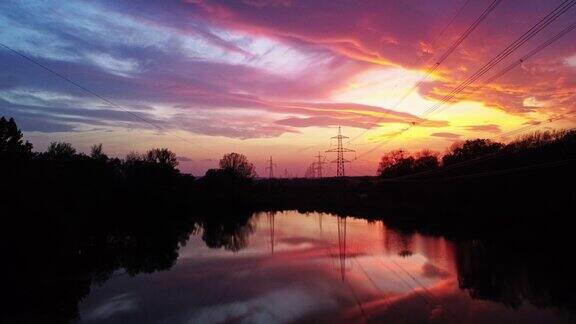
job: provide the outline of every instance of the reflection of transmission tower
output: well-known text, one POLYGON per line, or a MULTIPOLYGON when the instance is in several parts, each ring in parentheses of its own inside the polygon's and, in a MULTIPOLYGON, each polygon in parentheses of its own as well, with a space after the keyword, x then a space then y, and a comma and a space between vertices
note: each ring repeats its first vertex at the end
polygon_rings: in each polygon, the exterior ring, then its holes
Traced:
POLYGON ((267 165, 266 170, 269 170, 269 178, 273 178, 274 176, 274 167, 277 165, 274 163, 273 162, 271 155, 269 159, 267 162, 268 162, 268 167, 267 165))
POLYGON ((346 257, 346 218, 344 217, 338 217, 337 222, 338 220, 338 237, 339 249, 340 267, 342 279, 343 282, 345 279, 346 257))
POLYGON ((318 178, 322 178, 323 176, 323 164, 326 164, 325 159, 325 157, 320 154, 320 152, 319 151, 317 156, 315 156, 318 160, 319 161, 315 162, 316 166, 316 175, 318 178))
POLYGON ((341 129, 339 126, 337 136, 332 137, 332 139, 337 139, 337 148, 335 149, 328 150, 325 152, 335 152, 337 156, 336 155, 336 160, 331 161, 337 164, 337 168, 336 177, 345 177, 345 163, 350 163, 351 161, 344 159, 344 152, 354 152, 356 151, 343 147, 342 139, 348 139, 349 137, 341 135, 341 129))
POLYGON ((272 256, 274 253, 274 244, 275 244, 274 240, 275 228, 274 230, 275 220, 275 212, 268 212, 267 215, 269 226, 270 243, 271 251, 272 256))

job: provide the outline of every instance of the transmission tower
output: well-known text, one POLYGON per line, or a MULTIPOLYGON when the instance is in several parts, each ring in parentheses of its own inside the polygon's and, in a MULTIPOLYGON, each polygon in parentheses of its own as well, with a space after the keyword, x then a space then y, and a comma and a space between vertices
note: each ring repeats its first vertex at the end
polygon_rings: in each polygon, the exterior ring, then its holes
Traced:
POLYGON ((305 173, 305 177, 308 178, 315 178, 317 174, 317 171, 316 162, 312 162, 314 163, 310 164, 305 173))
POLYGON ((266 170, 269 170, 269 177, 270 179, 274 177, 274 167, 277 165, 274 163, 273 162, 271 155, 268 161, 267 159, 268 165, 266 168, 266 170))
POLYGON ((336 152, 336 160, 333 160, 332 163, 336 163, 337 167, 336 176, 339 177, 345 177, 345 163, 349 163, 352 161, 344 159, 344 152, 354 152, 356 151, 343 147, 342 139, 348 139, 349 137, 341 135, 341 129, 339 126, 337 136, 332 137, 332 139, 337 139, 337 148, 325 151, 326 152, 336 152))
POLYGON ((323 176, 323 164, 326 164, 325 159, 325 157, 320 154, 320 152, 319 151, 317 156, 314 156, 319 160, 316 162, 316 175, 318 178, 322 178, 323 176))

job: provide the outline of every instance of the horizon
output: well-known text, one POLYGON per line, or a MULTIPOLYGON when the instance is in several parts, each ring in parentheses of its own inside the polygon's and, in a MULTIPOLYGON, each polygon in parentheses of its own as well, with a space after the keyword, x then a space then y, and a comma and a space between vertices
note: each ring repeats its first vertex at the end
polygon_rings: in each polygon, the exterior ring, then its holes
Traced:
MULTIPOLYGON (((355 175, 374 175, 382 153, 399 148, 414 151, 429 149, 442 152, 454 142, 476 138, 491 138, 506 143, 525 127, 535 130, 573 128, 576 120, 565 116, 574 112, 576 81, 576 34, 571 32, 477 91, 464 93, 442 104, 445 96, 562 2, 536 1, 459 1, 374 3, 351 1, 246 0, 241 2, 196 0, 184 2, 127 2, 7 1, 0 4, 0 59, 0 115, 14 118, 36 150, 43 151, 51 141, 64 141, 87 153, 93 144, 103 143, 105 152, 118 157, 155 147, 167 147, 179 155, 181 171, 199 176, 216 165, 223 154, 233 151, 245 154, 263 176, 267 159, 272 156, 280 174, 285 170, 302 176, 319 151, 331 161, 335 156, 323 152, 334 147, 339 126, 349 139, 344 144, 359 155, 352 165, 355 175), (497 4, 462 42, 427 76, 434 64, 491 3, 497 4), (96 94, 91 95, 8 49, 32 59, 96 94)), ((560 16, 472 85, 473 89, 574 23, 574 9, 560 16)))

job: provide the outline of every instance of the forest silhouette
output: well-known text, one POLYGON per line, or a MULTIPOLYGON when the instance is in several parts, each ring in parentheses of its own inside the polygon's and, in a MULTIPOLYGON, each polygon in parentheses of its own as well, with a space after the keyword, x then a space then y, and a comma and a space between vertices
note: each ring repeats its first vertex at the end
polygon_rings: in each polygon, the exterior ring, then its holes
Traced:
POLYGON ((413 155, 397 151, 383 156, 379 177, 307 179, 258 179, 253 166, 243 155, 236 153, 225 154, 218 167, 199 178, 180 173, 175 153, 163 148, 152 149, 143 154, 131 153, 122 159, 107 156, 102 145, 93 145, 90 154, 78 153, 70 143, 51 143, 45 152, 34 152, 13 119, 0 119, 0 168, 2 175, 0 198, 4 225, 0 237, 5 264, 2 268, 4 278, 9 278, 3 292, 8 297, 2 319, 12 323, 41 322, 66 323, 78 316, 78 302, 89 293, 91 285, 105 282, 119 269, 131 275, 169 269, 178 257, 178 250, 192 233, 201 233, 207 247, 238 251, 246 247, 253 228, 249 218, 254 211, 290 209, 330 212, 339 215, 379 219, 411 235, 415 231, 449 237, 457 242, 460 286, 476 298, 496 301, 511 307, 519 307, 520 300, 527 298, 540 307, 557 307, 573 314, 576 304, 572 294, 574 286, 565 280, 570 271, 563 262, 576 202, 573 189, 576 131, 534 133, 505 145, 482 139, 455 144, 442 159, 430 150, 413 155), (547 255, 552 249, 555 253, 546 259, 562 275, 550 277, 548 269, 534 255, 547 255))
MULTIPOLYGON (((574 179, 574 167, 576 155, 576 131, 550 131, 533 133, 504 144, 485 139, 475 139, 456 143, 442 156, 427 149, 412 155, 402 150, 395 150, 383 155, 376 177, 325 178, 321 179, 262 179, 257 177, 254 166, 243 154, 228 153, 220 160, 219 168, 209 170, 200 178, 179 172, 176 154, 165 148, 153 148, 143 154, 132 152, 122 159, 107 156, 102 144, 93 145, 90 154, 78 153, 70 143, 51 143, 45 152, 34 152, 31 144, 24 139, 14 120, 1 117, 0 122, 0 167, 3 171, 4 184, 0 198, 7 211, 12 209, 21 215, 50 212, 63 219, 71 218, 71 222, 78 221, 78 217, 70 216, 80 212, 102 218, 112 210, 122 217, 133 218, 143 211, 161 218, 164 213, 220 209, 225 210, 298 209, 311 210, 380 212, 391 211, 422 222, 427 220, 452 225, 459 222, 491 222, 498 218, 490 210, 519 210, 534 208, 525 202, 540 201, 537 207, 547 212, 571 210, 575 204, 572 191, 563 189, 574 179), (465 210, 472 208, 474 216, 460 217, 465 210), (489 204, 482 203, 487 197, 489 204)), ((514 211, 514 215, 497 221, 505 223, 515 219, 518 213, 514 211)))

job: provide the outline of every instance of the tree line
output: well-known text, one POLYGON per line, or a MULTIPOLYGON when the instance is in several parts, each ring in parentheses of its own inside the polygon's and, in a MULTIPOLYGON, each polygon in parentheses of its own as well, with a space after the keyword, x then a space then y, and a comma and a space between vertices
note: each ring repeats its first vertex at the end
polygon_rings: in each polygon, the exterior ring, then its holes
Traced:
POLYGON ((21 131, 14 120, 0 117, 0 170, 2 174, 3 184, 0 189, 0 201, 21 211, 37 211, 54 210, 62 212, 79 211, 95 212, 95 210, 122 210, 127 214, 134 214, 134 210, 149 210, 163 205, 186 204, 196 209, 201 204, 219 201, 223 198, 239 201, 245 198, 249 191, 247 190, 256 176, 255 168, 244 155, 236 153, 228 153, 220 160, 219 168, 208 170, 200 180, 191 175, 181 173, 178 169, 178 160, 175 153, 166 148, 153 148, 144 153, 130 152, 123 158, 109 157, 101 144, 94 145, 88 154, 77 151, 70 143, 60 142, 52 142, 44 152, 33 152, 33 145, 24 139, 21 131))
POLYGON ((442 171, 471 162, 475 164, 471 169, 479 166, 487 159, 493 162, 489 165, 494 169, 505 167, 522 165, 549 158, 560 158, 573 155, 576 142, 576 130, 560 130, 537 132, 522 136, 507 144, 485 139, 473 139, 455 143, 448 149, 444 155, 431 150, 424 150, 411 154, 405 150, 399 149, 388 152, 381 157, 377 173, 381 178, 393 178, 423 173, 425 174, 431 171, 442 171))

